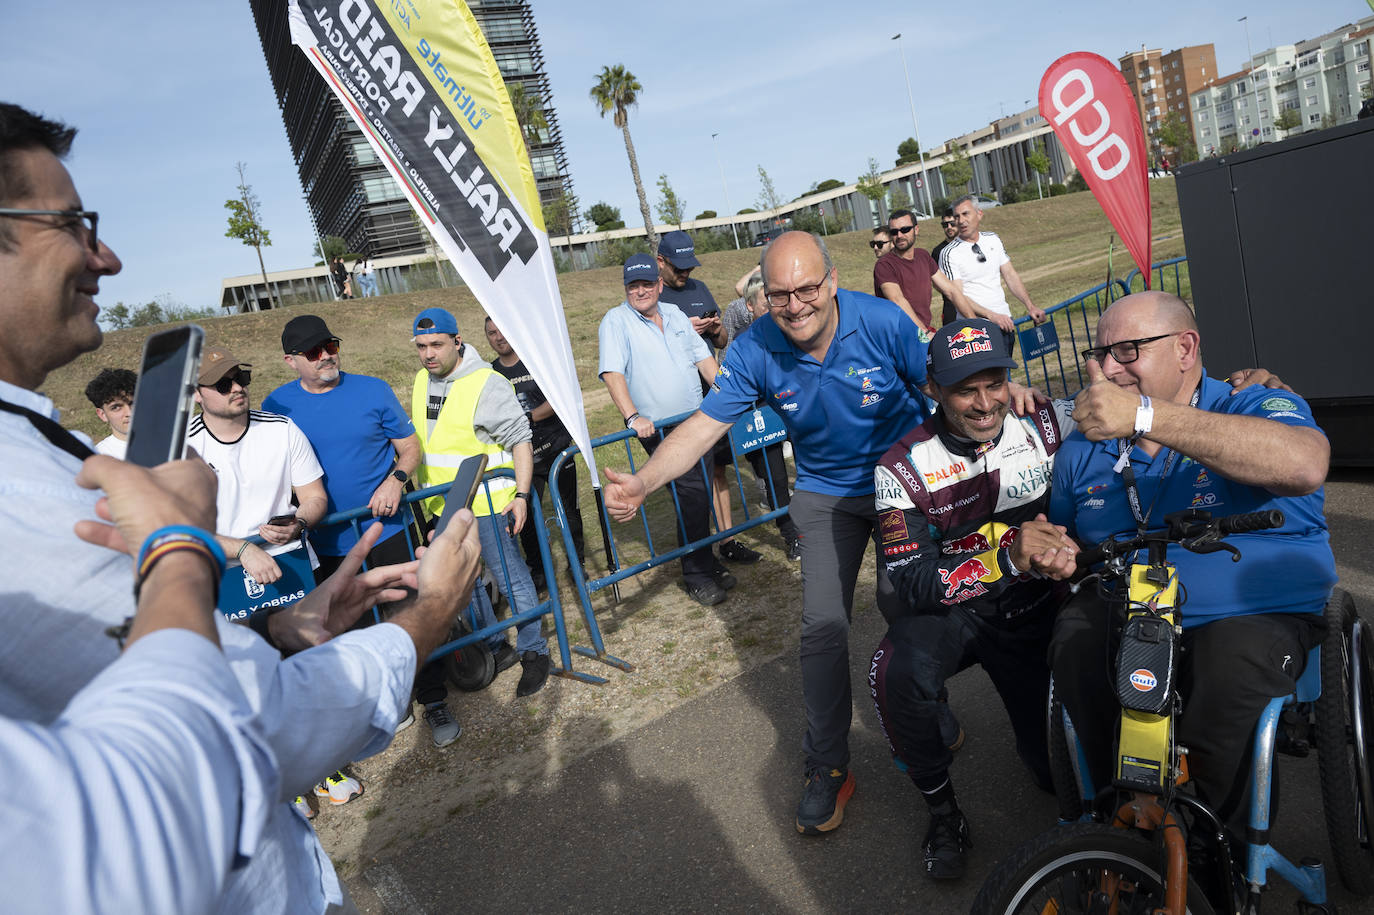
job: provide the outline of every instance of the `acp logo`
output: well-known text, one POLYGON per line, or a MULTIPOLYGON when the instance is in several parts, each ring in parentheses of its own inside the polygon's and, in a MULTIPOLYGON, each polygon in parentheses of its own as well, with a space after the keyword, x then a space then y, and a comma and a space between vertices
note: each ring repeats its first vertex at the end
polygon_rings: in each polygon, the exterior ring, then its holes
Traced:
POLYGON ((265 587, 257 582, 253 577, 245 572, 243 578, 244 587, 248 598, 252 599, 256 599, 265 595, 266 591, 265 587))
POLYGON ((1134 671, 1130 674, 1129 680, 1132 686, 1139 691, 1144 692, 1149 692, 1157 687, 1158 683, 1156 676, 1148 669, 1141 668, 1134 671))
POLYGON ((1111 118, 1108 110, 1101 100, 1096 98, 1093 82, 1083 69, 1075 68, 1063 74, 1050 91, 1053 104, 1058 111, 1053 120, 1056 127, 1069 120, 1069 130, 1074 140, 1087 151, 1088 160, 1093 171, 1103 180, 1111 180, 1123 172, 1131 162, 1130 148, 1119 135, 1111 130, 1111 118), (1085 131, 1084 127, 1092 121, 1084 121, 1077 116, 1089 107, 1097 122, 1085 131), (1109 166, 1104 166, 1103 161, 1107 154, 1116 151, 1117 161, 1109 166))

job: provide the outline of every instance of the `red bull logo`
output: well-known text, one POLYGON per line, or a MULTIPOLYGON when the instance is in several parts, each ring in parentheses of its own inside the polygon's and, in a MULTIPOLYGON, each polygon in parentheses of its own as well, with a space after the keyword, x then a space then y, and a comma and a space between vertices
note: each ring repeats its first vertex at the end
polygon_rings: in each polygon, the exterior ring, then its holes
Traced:
POLYGON ((958 332, 952 335, 949 339, 951 347, 958 344, 970 343, 979 339, 984 340, 988 339, 988 335, 986 331, 980 328, 970 327, 965 327, 958 332))
POLYGON ((948 554, 971 552, 982 552, 990 549, 991 545, 986 536, 980 531, 976 531, 955 539, 945 541, 943 545, 944 552, 948 554))
POLYGON ((1129 681, 1134 688, 1142 692, 1149 692, 1156 688, 1158 682, 1156 676, 1148 669, 1141 668, 1132 672, 1129 677, 1129 681))
POLYGON ((991 572, 981 560, 975 557, 967 560, 950 570, 940 570, 941 581, 946 585, 946 598, 951 597, 958 591, 965 587, 975 584, 984 578, 990 576, 991 572))
POLYGON ((992 352, 993 346, 986 331, 979 328, 967 327, 952 335, 949 341, 949 355, 951 359, 957 359, 970 354, 980 352, 992 352))

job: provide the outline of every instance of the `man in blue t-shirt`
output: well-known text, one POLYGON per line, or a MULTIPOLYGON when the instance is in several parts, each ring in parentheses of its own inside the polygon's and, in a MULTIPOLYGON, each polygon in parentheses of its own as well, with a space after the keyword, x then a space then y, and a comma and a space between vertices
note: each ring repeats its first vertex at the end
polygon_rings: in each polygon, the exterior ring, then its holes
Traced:
MULTIPOLYGON (((629 520, 648 493, 687 470, 762 396, 782 416, 794 448, 797 476, 790 512, 801 534, 803 581, 801 668, 807 720, 805 790, 795 818, 798 831, 817 835, 838 828, 855 782, 849 771, 848 735, 852 708, 848 644, 849 619, 858 571, 875 530, 873 467, 888 447, 923 418, 921 401, 915 389, 926 382, 926 351, 915 326, 893 303, 838 288, 837 272, 820 237, 789 231, 766 247, 761 264, 772 320, 758 320, 733 341, 717 376, 718 387, 633 476, 606 469, 605 503, 616 520, 629 520)), ((878 556, 877 604, 889 618, 902 610, 878 556)))
MULTIPOLYGON (((1290 694, 1323 630, 1322 611, 1336 577, 1322 503, 1330 446, 1300 396, 1253 386, 1237 393, 1203 373, 1198 327, 1186 303, 1171 295, 1151 291, 1120 299, 1103 314, 1087 363, 1090 384, 1075 400, 1076 429, 1057 453, 1051 491, 1050 517, 1084 545, 1160 526, 1169 513, 1196 507, 1218 515, 1278 509, 1286 516, 1282 528, 1227 538, 1244 556, 1237 563, 1225 552, 1197 554, 1178 548, 1168 552, 1188 595, 1182 611, 1184 653, 1180 673, 1184 706, 1177 723, 1178 742, 1189 748, 1190 775, 1199 792, 1232 827, 1243 827, 1248 770, 1247 748, 1260 712, 1272 697, 1290 694)), ((1059 613, 1050 650, 1054 680, 1085 749, 1095 787, 1109 785, 1115 722, 1120 709, 1108 666, 1109 614, 1095 588, 1086 588, 1059 613)), ((1036 569, 1060 578, 1076 571, 1071 549, 1037 559, 1036 569)))

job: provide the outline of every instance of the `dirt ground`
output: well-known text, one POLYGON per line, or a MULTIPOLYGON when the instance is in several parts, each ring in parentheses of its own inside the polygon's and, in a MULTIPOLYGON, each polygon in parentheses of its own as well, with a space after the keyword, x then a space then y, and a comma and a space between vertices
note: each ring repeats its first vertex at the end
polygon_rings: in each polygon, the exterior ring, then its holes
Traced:
MULTIPOLYGON (((536 780, 785 651, 796 651, 800 625, 800 564, 786 560, 781 538, 771 523, 741 534, 741 541, 765 554, 757 565, 729 566, 740 581, 726 602, 708 609, 690 601, 680 587, 677 563, 650 570, 621 584, 621 601, 616 604, 609 589, 594 594, 593 603, 607 652, 636 666, 629 673, 574 654, 573 669, 608 678, 602 686, 554 676, 540 693, 520 700, 513 696, 521 668, 514 666, 483 691, 465 694, 450 686, 449 705, 464 728, 458 741, 442 750, 434 747, 422 719, 398 735, 386 752, 348 767, 365 784, 365 794, 342 807, 321 809, 313 823, 342 878, 349 880, 383 859, 397 855, 451 819, 513 795, 536 780)), ((579 603, 565 582, 561 594, 571 644, 590 646, 579 603)), ((856 614, 871 609, 873 565, 871 553, 856 598, 856 614)), ((605 572, 594 530, 589 530, 589 565, 594 576, 605 572)), ((559 657, 550 617, 544 626, 556 664, 559 657)))

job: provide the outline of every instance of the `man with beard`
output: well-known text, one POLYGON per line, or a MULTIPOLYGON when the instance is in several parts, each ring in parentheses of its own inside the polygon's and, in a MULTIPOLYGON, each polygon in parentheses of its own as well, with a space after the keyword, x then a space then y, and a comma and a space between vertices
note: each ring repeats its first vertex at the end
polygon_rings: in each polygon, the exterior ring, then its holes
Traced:
POLYGON ((941 274, 935 262, 925 250, 916 246, 919 229, 912 211, 899 208, 890 213, 888 227, 893 249, 876 261, 873 273, 875 295, 893 301, 916 322, 926 341, 934 331, 931 312, 931 293, 932 285, 944 295, 971 312, 971 306, 954 284, 941 274))

